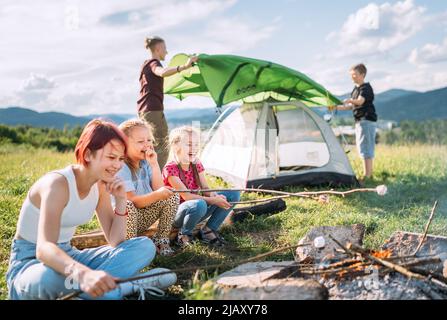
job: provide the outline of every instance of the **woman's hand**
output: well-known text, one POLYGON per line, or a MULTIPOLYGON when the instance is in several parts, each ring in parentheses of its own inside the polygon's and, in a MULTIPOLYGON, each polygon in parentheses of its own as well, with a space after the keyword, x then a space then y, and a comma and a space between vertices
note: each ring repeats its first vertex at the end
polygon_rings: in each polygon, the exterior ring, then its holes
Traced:
POLYGON ((107 292, 112 290, 116 288, 116 279, 104 271, 100 270, 87 270, 79 273, 79 279, 80 289, 88 294, 94 298, 103 296, 107 292))
POLYGON ((190 56, 185 66, 185 70, 186 69, 190 68, 193 64, 194 62, 195 64, 198 60, 199 59, 198 56, 192 55, 194 56, 190 56))
POLYGON ((231 208, 233 206, 225 199, 227 198, 223 195, 218 194, 210 199, 211 200, 211 204, 227 210, 231 208))
POLYGON ((159 190, 154 191, 157 195, 160 201, 161 200, 165 200, 169 198, 174 194, 171 187, 164 186, 158 189, 159 190))
POLYGON ((113 197, 114 196, 117 202, 120 200, 125 202, 126 200, 126 194, 125 190, 124 183, 119 177, 115 176, 114 180, 112 182, 106 183, 105 182, 106 190, 106 191, 110 193, 113 197))

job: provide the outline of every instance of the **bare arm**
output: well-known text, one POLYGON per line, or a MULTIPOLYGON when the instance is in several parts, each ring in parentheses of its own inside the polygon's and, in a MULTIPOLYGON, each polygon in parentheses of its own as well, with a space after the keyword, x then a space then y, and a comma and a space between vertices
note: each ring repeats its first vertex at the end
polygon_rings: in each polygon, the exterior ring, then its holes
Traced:
POLYGON ((158 201, 167 199, 174 194, 170 191, 168 187, 165 187, 163 181, 161 171, 157 159, 157 155, 154 150, 149 150, 146 155, 146 159, 151 167, 152 175, 150 183, 152 188, 153 192, 147 194, 141 195, 137 195, 131 191, 127 192, 127 198, 134 204, 136 208, 143 208, 148 206, 158 201))
MULTIPOLYGON (((179 177, 175 176, 170 176, 169 175, 168 180, 171 186, 176 190, 181 190, 188 189, 184 184, 179 177)), ((181 192, 180 195, 185 201, 202 199, 206 201, 210 197, 206 197, 198 195, 193 193, 187 192, 181 192)))
POLYGON ((360 106, 364 104, 365 100, 365 98, 360 95, 359 95, 357 99, 347 99, 345 102, 345 103, 352 104, 355 106, 360 106))
POLYGON ((193 57, 190 57, 185 65, 178 66, 174 67, 165 67, 165 68, 158 66, 153 69, 153 73, 160 77, 167 77, 177 73, 177 72, 181 72, 191 67, 193 63, 195 63, 198 59, 199 58, 195 56, 191 56, 193 57))
MULTIPOLYGON (((37 259, 61 274, 68 275, 69 266, 73 265, 76 262, 60 248, 56 244, 59 238, 62 212, 69 199, 69 195, 68 184, 65 178, 59 175, 54 174, 44 177, 39 186, 40 204, 40 211, 37 242, 36 249, 36 255, 37 259)), ((79 268, 83 270, 88 267, 79 264, 79 268)))
POLYGON ((59 237, 62 211, 68 202, 69 196, 68 184, 65 178, 61 176, 50 175, 44 178, 39 190, 40 200, 40 208, 36 254, 37 259, 64 276, 73 276, 74 280, 78 281, 82 290, 93 297, 98 297, 111 290, 116 287, 115 279, 103 271, 92 270, 88 267, 74 260, 64 251, 57 246, 57 242, 59 237))
POLYGON ((107 241, 112 247, 115 247, 126 239, 126 217, 118 215, 113 212, 116 210, 119 214, 124 214, 126 210, 126 195, 124 189, 123 183, 118 177, 113 183, 107 184, 103 182, 99 182, 98 184, 100 195, 98 204, 96 210, 97 216, 107 241), (116 206, 114 211, 111 202, 111 194, 115 194, 116 206))
POLYGON ((335 106, 337 110, 343 111, 346 110, 352 110, 353 108, 353 106, 348 104, 344 105, 339 105, 335 106))
MULTIPOLYGON (((200 184, 201 185, 203 189, 209 189, 209 186, 204 172, 200 172, 199 174, 200 184)), ((217 194, 213 192, 207 192, 203 194, 206 194, 208 196, 214 196, 217 194)))
POLYGON ((351 99, 353 98, 347 99, 345 100, 343 105, 341 105, 335 106, 337 110, 351 110, 364 104, 365 100, 366 99, 361 96, 360 96, 356 99, 351 99))
POLYGON ((143 208, 148 206, 160 200, 161 200, 160 193, 155 191, 144 195, 137 195, 133 192, 131 191, 126 193, 129 200, 130 201, 134 204, 136 208, 143 208))
MULTIPOLYGON (((173 75, 177 73, 177 67, 167 67, 163 68, 163 67, 158 66, 152 70, 154 74, 155 74, 160 77, 167 77, 173 75)), ((179 72, 181 71, 179 67, 179 72)))
MULTIPOLYGON (((210 194, 210 196, 203 196, 195 194, 188 192, 181 192, 180 195, 185 201, 192 200, 196 200, 200 199, 204 200, 207 204, 211 205, 215 205, 227 209, 232 206, 226 200, 224 196, 220 195, 216 195, 215 193, 210 194)), ((177 190, 183 190, 187 188, 180 179, 179 177, 174 176, 170 176, 168 179, 169 183, 177 190)), ((202 174, 201 182, 202 184, 202 178, 204 178, 204 174, 203 172, 198 175, 202 174)), ((203 187, 207 187, 207 184, 204 184, 203 187)))
POLYGON ((150 163, 152 171, 151 186, 153 190, 157 190, 163 187, 164 187, 164 185, 161 171, 157 161, 154 162, 156 163, 150 163))

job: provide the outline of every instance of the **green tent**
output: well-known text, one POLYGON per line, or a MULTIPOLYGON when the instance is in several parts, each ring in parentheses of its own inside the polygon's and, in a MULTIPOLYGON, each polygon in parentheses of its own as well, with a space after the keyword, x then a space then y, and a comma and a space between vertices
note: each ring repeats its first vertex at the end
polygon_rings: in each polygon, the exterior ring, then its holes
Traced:
MULTIPOLYGON (((164 84, 164 92, 176 97, 181 100, 190 95, 200 95, 212 97, 218 107, 235 101, 258 102, 273 99, 277 101, 284 101, 297 100, 308 106, 324 106, 342 104, 339 100, 322 86, 300 72, 278 64, 266 61, 232 55, 214 55, 200 54, 197 65, 185 71, 166 78, 164 84)), ((169 66, 175 66, 185 64, 188 58, 187 54, 177 54, 170 62, 169 66)))

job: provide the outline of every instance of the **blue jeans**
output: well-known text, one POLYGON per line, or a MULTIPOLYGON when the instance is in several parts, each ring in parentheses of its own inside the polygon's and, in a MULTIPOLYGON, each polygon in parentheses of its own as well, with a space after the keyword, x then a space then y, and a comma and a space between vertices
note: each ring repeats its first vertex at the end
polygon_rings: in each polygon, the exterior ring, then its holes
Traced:
MULTIPOLYGON (((200 222, 208 218, 207 227, 215 231, 216 232, 234 206, 229 209, 224 209, 214 205, 208 205, 205 200, 200 199, 198 200, 189 200, 182 203, 179 207, 176 215, 174 219, 174 227, 179 228, 182 234, 191 235, 196 225, 200 222)), ((237 191, 225 191, 217 193, 225 196, 228 202, 232 202, 239 201, 240 197, 240 193, 237 191)))
MULTIPOLYGON (((56 299, 62 296, 78 290, 78 288, 73 288, 73 282, 70 283, 66 277, 36 259, 36 244, 20 239, 14 239, 12 245, 8 271, 6 276, 9 299, 15 300, 56 299)), ((69 242, 58 244, 60 248, 76 261, 85 265, 94 270, 102 270, 115 277, 122 278, 134 276, 142 269, 150 264, 154 257, 156 250, 152 241, 145 237, 137 237, 120 243, 117 247, 105 246, 83 250, 79 250, 71 246, 69 242)), ((119 284, 116 289, 106 293, 99 299, 122 299, 121 288, 119 284)), ((84 299, 93 299, 85 293, 79 296, 84 299)))

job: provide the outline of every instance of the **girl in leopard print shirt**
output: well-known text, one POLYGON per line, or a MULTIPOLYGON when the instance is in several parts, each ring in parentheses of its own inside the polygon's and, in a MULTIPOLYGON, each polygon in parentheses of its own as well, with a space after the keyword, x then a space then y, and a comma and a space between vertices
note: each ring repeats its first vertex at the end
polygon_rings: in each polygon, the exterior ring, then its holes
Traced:
POLYGON ((171 255, 174 253, 169 244, 169 236, 171 231, 173 220, 179 205, 179 195, 172 192, 170 187, 166 187, 163 182, 161 172, 154 149, 155 142, 153 136, 152 127, 148 124, 140 120, 129 120, 121 123, 120 128, 128 138, 128 146, 126 163, 118 173, 124 182, 127 195, 127 207, 129 215, 127 221, 127 238, 133 238, 147 230, 158 220, 158 230, 153 240, 158 250, 161 255, 171 255))

